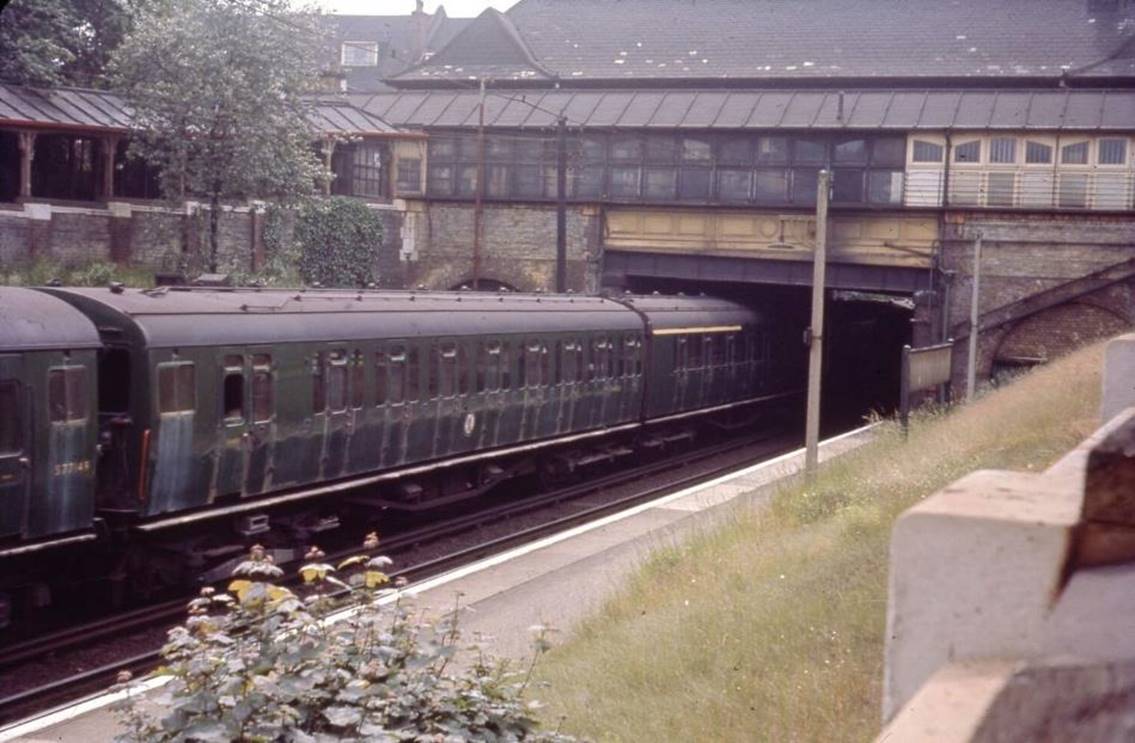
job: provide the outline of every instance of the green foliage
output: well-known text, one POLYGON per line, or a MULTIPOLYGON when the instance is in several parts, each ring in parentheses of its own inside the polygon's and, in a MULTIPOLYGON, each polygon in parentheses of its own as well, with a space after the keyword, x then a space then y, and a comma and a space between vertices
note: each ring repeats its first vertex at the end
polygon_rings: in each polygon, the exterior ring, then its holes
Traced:
MULTIPOLYGON (((455 613, 448 619, 432 625, 412 622, 409 607, 389 594, 386 557, 355 556, 335 566, 325 563, 323 553, 313 548, 300 572, 306 588, 298 594, 275 583, 283 575, 261 547, 254 547, 248 559, 236 568, 227 594, 206 589, 189 604, 189 617, 183 626, 171 630, 163 651, 171 681, 163 687, 156 701, 163 717, 154 720, 131 694, 118 709, 128 731, 118 741, 294 741, 371 740, 376 741, 569 740, 561 736, 539 732, 523 695, 531 670, 522 678, 478 654, 470 668, 458 670, 452 662, 459 640, 455 613), (329 621, 335 603, 331 592, 345 590, 360 598, 360 606, 345 618, 329 621)), ((379 544, 372 533, 363 547, 372 552, 379 544)))
POLYGON ((295 214, 294 239, 299 251, 298 266, 300 275, 305 282, 318 283, 323 286, 358 287, 375 281, 375 264, 383 239, 383 225, 377 214, 363 202, 345 197, 333 197, 309 201, 295 214))
POLYGON ((132 10, 130 0, 11 0, 0 13, 0 59, 4 60, 3 77, 5 81, 37 86, 72 85, 88 87, 99 85, 110 53, 121 41, 130 24, 132 10))
POLYGON ((32 261, 19 261, 0 266, 0 285, 31 286, 43 286, 55 280, 66 286, 105 286, 113 281, 120 282, 128 286, 145 288, 153 285, 153 273, 145 267, 97 261, 72 264, 45 258, 32 261))
POLYGON ((294 8, 290 0, 166 0, 140 8, 133 30, 114 54, 111 66, 116 89, 133 104, 135 128, 130 151, 160 169, 162 193, 171 200, 196 195, 208 200, 209 222, 207 268, 216 271, 221 202, 257 196, 291 204, 312 193, 318 181, 326 178, 322 163, 312 148, 305 95, 317 90, 319 34, 313 14, 294 8))

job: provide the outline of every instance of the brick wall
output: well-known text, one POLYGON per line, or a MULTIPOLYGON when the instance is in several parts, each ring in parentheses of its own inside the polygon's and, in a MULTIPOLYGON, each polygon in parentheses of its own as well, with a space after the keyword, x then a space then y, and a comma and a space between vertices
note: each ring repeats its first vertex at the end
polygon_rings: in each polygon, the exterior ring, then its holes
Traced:
POLYGON ((29 221, 22 215, 22 211, 6 211, 0 211, 0 262, 8 264, 27 258, 29 241, 29 221))
MULTIPOLYGON (((1135 258, 1135 216, 1102 215, 998 214, 953 213, 945 215, 940 266, 951 273, 948 324, 954 331, 969 319, 972 286, 974 240, 979 233, 983 236, 979 312, 983 314, 1104 269, 1135 258)), ((1134 280, 1128 278, 1006 325, 985 329, 979 338, 978 378, 987 377, 997 364, 1030 359, 1051 359, 1095 339, 1113 335, 1130 327, 1135 318, 1134 280)), ((955 354, 955 385, 965 379, 966 347, 961 343, 955 354)))
MULTIPOLYGON (((484 206, 481 278, 501 282, 522 291, 551 290, 555 287, 556 241, 556 212, 554 207, 541 205, 505 205, 493 204, 484 206)), ((417 220, 416 250, 417 257, 408 274, 409 284, 438 289, 450 288, 471 280, 472 268, 474 209, 472 205, 439 203, 427 204, 417 220)), ((567 226, 567 284, 574 291, 595 291, 598 285, 599 222, 597 213, 581 206, 568 209, 567 226)))

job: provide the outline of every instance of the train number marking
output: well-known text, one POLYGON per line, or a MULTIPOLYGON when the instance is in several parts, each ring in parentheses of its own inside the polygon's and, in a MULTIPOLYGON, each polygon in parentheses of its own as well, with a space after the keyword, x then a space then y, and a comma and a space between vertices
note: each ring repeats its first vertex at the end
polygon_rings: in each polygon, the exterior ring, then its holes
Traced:
POLYGON ((53 475, 57 477, 75 474, 87 474, 91 472, 91 464, 90 460, 79 460, 74 462, 58 463, 53 466, 53 475))
POLYGON ((474 413, 466 413, 463 423, 463 432, 466 437, 471 437, 475 429, 476 421, 474 413))

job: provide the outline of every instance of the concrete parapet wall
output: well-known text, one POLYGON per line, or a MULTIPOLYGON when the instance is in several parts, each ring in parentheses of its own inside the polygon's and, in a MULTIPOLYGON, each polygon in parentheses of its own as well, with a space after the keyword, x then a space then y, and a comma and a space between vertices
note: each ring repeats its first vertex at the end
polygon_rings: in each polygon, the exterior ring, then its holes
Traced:
POLYGON ((1105 426, 1042 474, 983 471, 968 475, 907 511, 897 521, 892 535, 884 685, 883 716, 890 724, 879 740, 1061 740, 1077 737, 1052 731, 1093 731, 1092 740, 1135 740, 1135 406, 1135 335, 1114 340, 1108 350, 1104 397, 1105 426))

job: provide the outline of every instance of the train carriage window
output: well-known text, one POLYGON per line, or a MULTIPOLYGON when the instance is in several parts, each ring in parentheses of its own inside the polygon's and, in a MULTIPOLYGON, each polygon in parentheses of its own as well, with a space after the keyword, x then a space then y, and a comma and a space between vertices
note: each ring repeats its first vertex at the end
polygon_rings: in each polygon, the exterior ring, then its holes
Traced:
POLYGON ((500 390, 501 376, 502 350, 501 343, 494 341, 480 343, 478 351, 477 392, 496 391, 500 390))
POLYGON ((254 423, 264 423, 270 421, 274 414, 274 388, 271 367, 271 356, 266 354, 258 354, 253 356, 253 366, 251 384, 252 406, 252 419, 254 423))
POLYGON ((455 396, 457 391, 457 346, 453 343, 445 343, 440 346, 437 360, 439 364, 438 391, 441 397, 451 398, 455 396))
POLYGON ((688 355, 688 368, 695 369, 703 367, 704 352, 703 345, 703 337, 698 335, 692 335, 688 337, 687 349, 688 355))
POLYGON ((675 348, 674 371, 680 371, 688 368, 688 344, 686 336, 679 335, 675 337, 675 348))
POLYGON ((502 342, 500 348, 500 390, 509 390, 512 386, 512 368, 511 345, 507 342, 502 342))
POLYGON ((191 362, 159 364, 157 368, 158 376, 158 414, 164 414, 194 411, 196 407, 195 390, 195 365, 191 362))
POLYGON ((421 380, 421 369, 419 351, 415 348, 410 348, 407 354, 405 396, 406 401, 419 401, 421 380))
POLYGON ((223 416, 226 422, 238 422, 243 421, 245 416, 244 381, 244 358, 241 354, 225 355, 224 362, 222 393, 222 404, 223 416))
POLYGON ((725 338, 721 333, 706 337, 710 350, 709 349, 710 366, 717 367, 723 366, 726 362, 725 338))
POLYGON ((366 386, 365 373, 366 371, 364 354, 360 351, 356 350, 352 357, 350 367, 350 391, 351 407, 355 409, 361 409, 365 403, 365 394, 366 386))
POLYGON ((67 368, 50 370, 48 382, 48 400, 51 422, 55 423, 85 420, 87 412, 86 369, 81 367, 69 367, 67 368))
POLYGON ((314 355, 312 408, 314 414, 322 414, 326 409, 326 384, 325 361, 325 354, 321 352, 314 355))
POLYGON ((582 348, 580 344, 577 340, 568 340, 566 341, 561 341, 562 348, 561 365, 561 376, 564 382, 569 384, 581 381, 582 363, 581 364, 582 348))
POLYGON ((539 341, 531 340, 526 343, 522 366, 526 371, 527 376, 524 381, 528 387, 537 388, 545 384, 546 360, 542 353, 542 346, 539 341))
POLYGON ((633 377, 639 376, 641 372, 640 365, 640 341, 634 335, 626 338, 624 346, 625 354, 625 359, 624 376, 633 377))
POLYGON ((405 399, 406 375, 406 349, 402 346, 395 346, 390 349, 388 372, 389 376, 387 401, 395 405, 403 403, 405 399))
POLYGON ((387 402, 388 392, 388 370, 386 353, 382 351, 375 352, 375 370, 376 374, 375 393, 375 405, 383 405, 387 402))
POLYGON ((348 371, 346 353, 342 351, 332 351, 328 356, 328 363, 326 371, 327 410, 331 412, 341 412, 347 409, 348 395, 348 371))
POLYGON ((469 394, 471 390, 471 379, 472 371, 470 367, 468 356, 468 352, 465 344, 460 344, 457 349, 458 394, 463 396, 469 394))
POLYGON ((20 404, 22 388, 19 382, 15 380, 2 380, 0 384, 0 454, 15 454, 21 452, 23 448, 23 422, 21 416, 22 408, 20 404))
POLYGON ((588 368, 589 373, 588 377, 589 381, 611 378, 614 366, 611 350, 611 344, 608 338, 601 338, 593 341, 592 348, 592 362, 588 368))
POLYGON ((728 366, 733 367, 736 363, 736 337, 734 334, 730 334, 725 337, 725 354, 724 363, 728 366))

